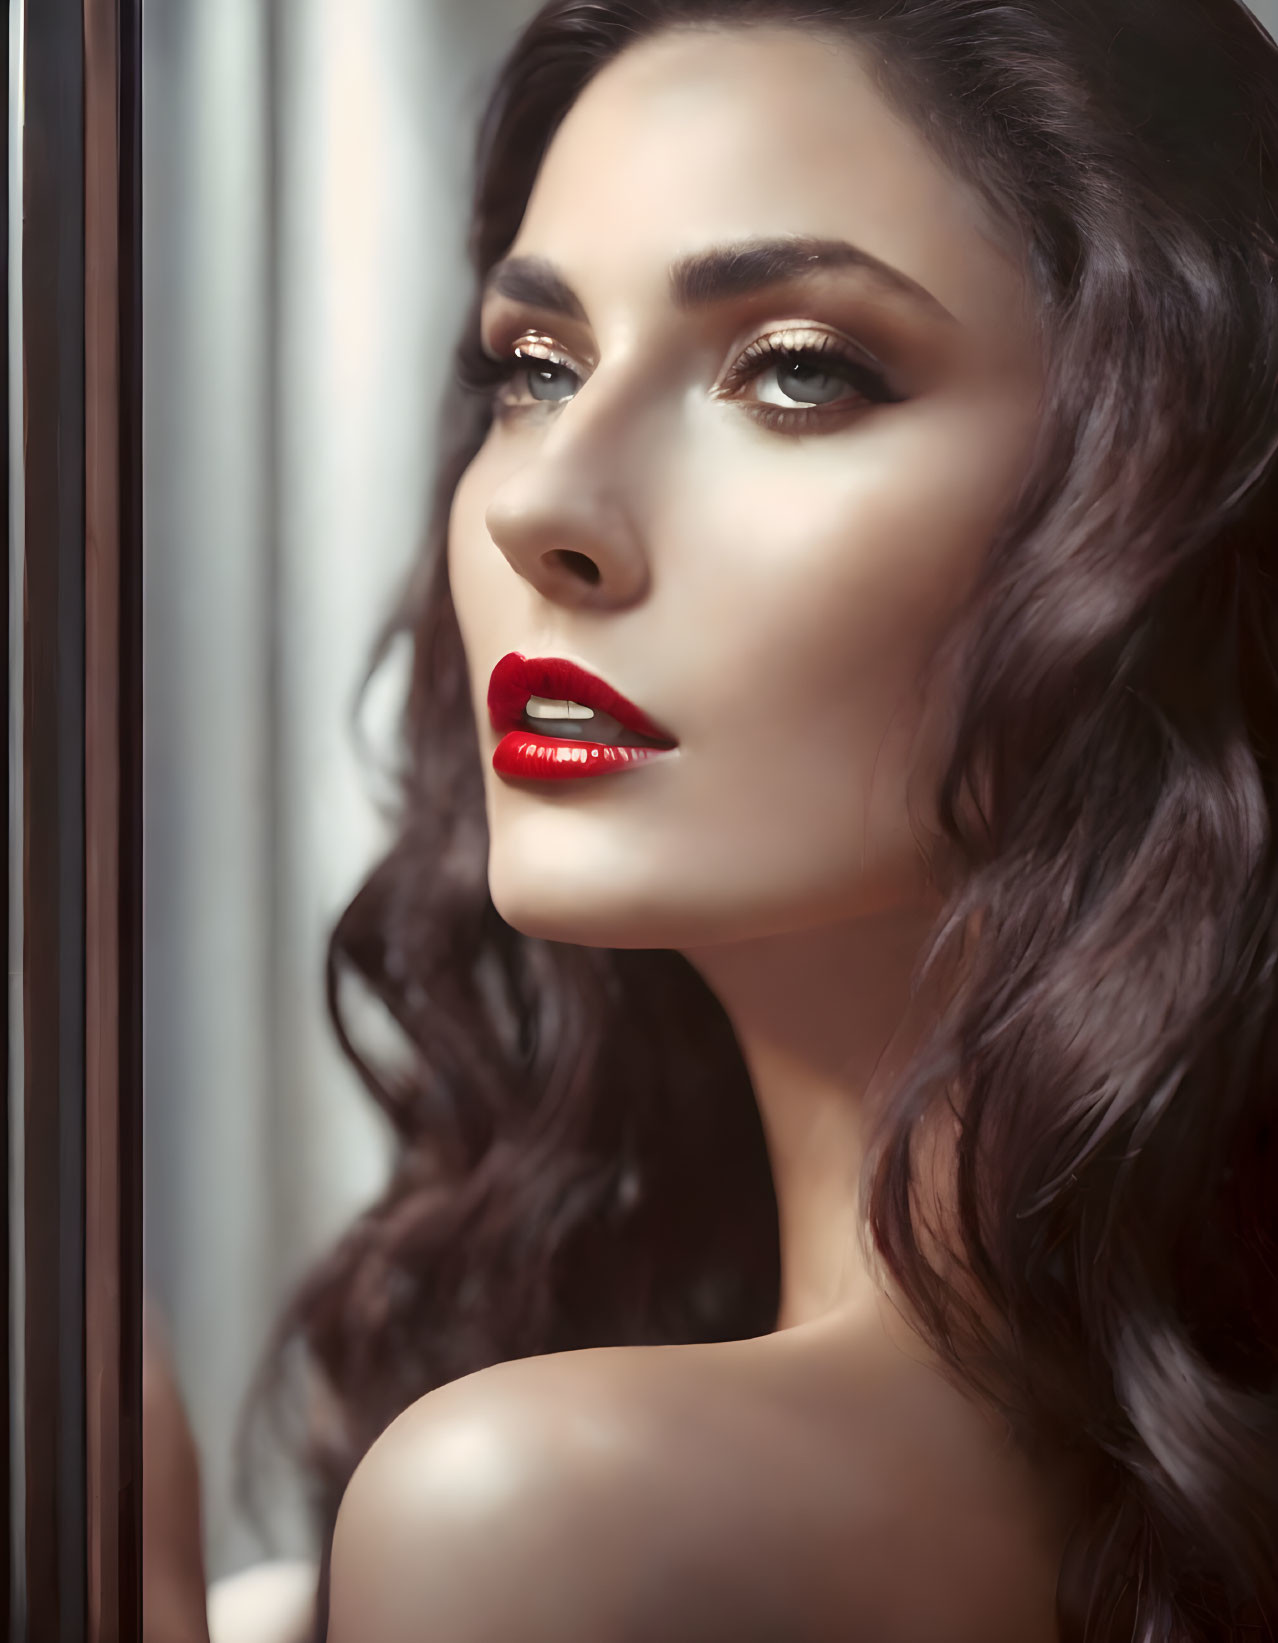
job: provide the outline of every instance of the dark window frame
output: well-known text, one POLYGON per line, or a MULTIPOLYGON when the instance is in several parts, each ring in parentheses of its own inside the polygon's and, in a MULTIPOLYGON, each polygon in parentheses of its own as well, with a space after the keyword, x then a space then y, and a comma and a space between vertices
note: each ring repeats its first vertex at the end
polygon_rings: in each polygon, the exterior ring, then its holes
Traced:
POLYGON ((21 769, 10 746, 11 782, 19 795, 22 903, 19 1079, 6 1083, 21 1139, 21 1215, 9 1215, 13 1266, 22 1273, 22 1315, 8 1307, 10 1395, 19 1390, 20 1458, 5 1451, 11 1530, 3 1570, 12 1637, 41 1643, 125 1643, 141 1636, 141 0, 25 0, 23 80, 20 368, 24 526, 10 563, 21 570, 21 769))

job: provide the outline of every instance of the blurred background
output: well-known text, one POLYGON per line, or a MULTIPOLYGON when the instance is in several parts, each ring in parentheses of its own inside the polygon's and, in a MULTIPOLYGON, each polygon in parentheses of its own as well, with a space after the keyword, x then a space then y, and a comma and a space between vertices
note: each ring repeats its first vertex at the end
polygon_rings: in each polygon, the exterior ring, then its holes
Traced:
MULTIPOLYGON (((322 961, 327 930, 379 847, 376 784, 356 758, 350 718, 370 651, 418 542, 430 480, 436 407, 464 300, 464 203, 474 128, 492 67, 535 6, 531 0, 149 0, 144 7, 144 122, 146 970, 145 1251, 148 1283, 166 1315, 202 1458, 210 1577, 255 1561, 264 1550, 231 1499, 233 1425, 270 1322, 291 1284, 379 1189, 388 1139, 329 1035, 323 1009, 322 961)), ((299 1503, 282 1484, 267 1495, 282 1551, 308 1549, 299 1503)), ((372 732, 394 712, 393 664, 368 698, 372 732)))
MULTIPOLYGON (((431 476, 436 407, 465 297, 462 225, 473 130, 493 66, 536 5, 530 0, 148 0, 144 10, 144 238, 146 630, 146 999, 145 1234, 148 1283, 166 1316, 202 1459, 208 1572, 215 1579, 272 1552, 311 1552, 299 1495, 281 1471, 267 1487, 269 1549, 232 1499, 235 1421, 271 1321, 294 1281, 380 1188, 389 1140, 328 1034, 321 968, 328 929, 380 846, 375 780, 356 759, 351 717, 369 654, 418 543, 431 476)), ((394 717, 398 686, 393 656, 368 695, 364 719, 374 744, 394 717)), ((1278 0, 1256 0, 1257 14, 1278 34, 1278 0)))

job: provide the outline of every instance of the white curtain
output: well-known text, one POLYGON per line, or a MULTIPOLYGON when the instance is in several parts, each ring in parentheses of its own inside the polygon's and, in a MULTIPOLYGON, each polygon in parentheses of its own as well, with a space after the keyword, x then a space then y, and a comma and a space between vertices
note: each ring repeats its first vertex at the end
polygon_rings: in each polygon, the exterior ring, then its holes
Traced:
MULTIPOLYGON (((229 1573, 262 1553, 231 1501, 232 1433, 249 1374, 286 1289, 380 1186, 388 1145, 368 1100, 338 1056, 323 1016, 321 962, 327 929, 379 848, 379 823, 350 737, 350 711, 373 638, 419 540, 434 445, 434 412, 463 298, 462 203, 475 118, 489 68, 535 5, 514 0, 149 0, 144 10, 146 701, 146 1252, 148 1281, 167 1315, 202 1457, 210 1574, 229 1573)), ((272 1512, 283 1551, 306 1551, 301 1516, 285 1491, 272 1512)), ((392 679, 371 703, 389 713, 392 679)))

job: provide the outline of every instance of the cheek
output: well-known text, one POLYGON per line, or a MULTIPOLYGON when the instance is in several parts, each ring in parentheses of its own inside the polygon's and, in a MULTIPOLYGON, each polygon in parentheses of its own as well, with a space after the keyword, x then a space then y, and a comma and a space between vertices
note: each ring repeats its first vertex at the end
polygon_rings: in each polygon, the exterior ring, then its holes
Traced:
MULTIPOLYGON (((1007 512, 1028 459, 1023 413, 971 402, 898 408, 842 438, 820 440, 744 467, 735 484, 721 487, 706 503, 718 515, 694 534, 729 551, 719 579, 726 620, 719 626, 749 646, 751 668, 766 685, 762 699, 799 723, 831 731, 882 730, 884 719, 916 699, 936 650, 971 591, 998 525, 1007 512)), ((731 672, 727 646, 718 665, 731 672)))
MULTIPOLYGON (((738 621, 756 634, 784 678, 793 673, 797 691, 822 679, 911 678, 967 596, 1024 467, 1020 437, 1003 439, 996 427, 964 432, 938 411, 912 419, 904 408, 852 443, 832 440, 795 453, 802 460, 746 467, 735 485, 721 489, 714 503, 720 518, 705 527, 705 538, 730 545, 732 570, 721 579, 738 621)), ((843 703, 855 713, 855 698, 843 703)))
POLYGON ((773 460, 742 464, 732 484, 685 489, 681 564, 666 579, 687 597, 683 614, 672 606, 665 627, 682 628, 688 669, 684 731, 688 810, 706 820, 704 870, 731 871, 799 898, 837 891, 868 892, 876 872, 895 880, 919 877, 916 825, 930 826, 941 753, 945 681, 930 672, 940 645, 962 608, 1027 459, 1015 422, 985 424, 981 440, 937 414, 889 427, 781 450, 773 460))

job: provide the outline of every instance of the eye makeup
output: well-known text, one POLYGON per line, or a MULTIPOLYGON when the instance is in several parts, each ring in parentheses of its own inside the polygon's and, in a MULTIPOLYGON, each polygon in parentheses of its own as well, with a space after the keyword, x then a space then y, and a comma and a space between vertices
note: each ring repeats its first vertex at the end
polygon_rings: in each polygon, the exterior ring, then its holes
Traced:
MULTIPOLYGON (((782 433, 810 432, 845 424, 852 415, 876 406, 896 403, 905 397, 894 389, 886 369, 870 352, 837 331, 810 323, 796 323, 769 330, 737 349, 709 392, 717 401, 737 405, 765 428, 782 433)), ((461 357, 459 375, 466 388, 489 395, 495 418, 546 412, 574 397, 590 373, 550 336, 530 328, 505 347, 474 338, 461 357)))
POLYGON ((846 421, 850 414, 873 406, 895 403, 904 397, 891 387, 886 370, 872 355, 839 333, 811 325, 791 325, 761 335, 737 352, 713 391, 715 398, 740 404, 762 425, 779 432, 804 432, 846 421), (760 397, 770 377, 774 398, 760 397))

